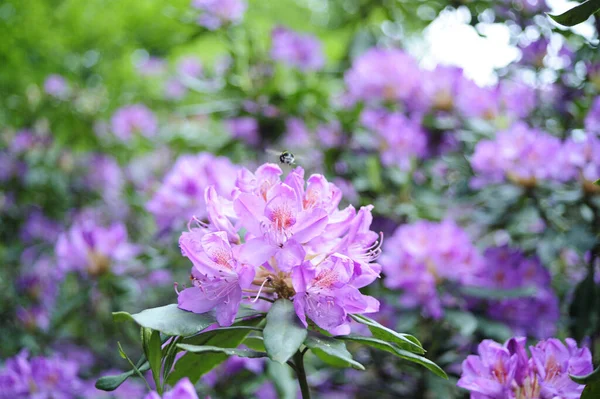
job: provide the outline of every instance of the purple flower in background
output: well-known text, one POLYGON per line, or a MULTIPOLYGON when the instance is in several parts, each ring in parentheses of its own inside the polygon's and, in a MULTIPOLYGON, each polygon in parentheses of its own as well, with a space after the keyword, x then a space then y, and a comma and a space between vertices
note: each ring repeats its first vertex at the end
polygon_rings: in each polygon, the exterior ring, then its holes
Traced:
POLYGON ((282 169, 274 164, 264 164, 253 173, 243 168, 238 174, 233 200, 217 195, 213 187, 208 187, 205 194, 209 224, 202 224, 181 236, 180 243, 183 252, 194 264, 191 278, 195 286, 180 292, 179 307, 201 313, 216 307, 220 325, 231 324, 244 291, 249 295, 270 294, 293 300, 298 317, 305 323, 308 316, 318 325, 335 335, 348 333, 349 314, 376 312, 379 303, 373 298, 362 295, 358 290, 374 281, 379 276, 380 266, 373 262, 380 254, 381 237, 369 229, 372 221, 371 206, 362 208, 357 212, 351 205, 340 211, 341 191, 321 175, 313 175, 305 180, 302 167, 294 170, 281 182, 282 169))
POLYGON ((138 133, 145 137, 152 137, 158 132, 158 124, 155 115, 147 107, 142 104, 134 104, 132 105, 128 105, 118 109, 113 115, 111 119, 111 128, 116 137, 123 141, 129 141, 135 133, 138 133))
POLYGON ((383 109, 379 110, 367 109, 361 115, 361 121, 364 126, 375 133, 381 155, 382 163, 388 166, 395 165, 404 170, 410 169, 411 161, 416 158, 421 158, 426 155, 427 145, 427 137, 421 126, 398 112, 391 113, 383 109))
POLYGON ((128 180, 134 185, 137 190, 144 191, 148 191, 155 186, 158 188, 160 182, 158 177, 163 175, 165 171, 172 164, 172 157, 171 150, 167 147, 160 147, 150 153, 146 153, 130 160, 126 168, 125 173, 128 180))
POLYGON ((259 144, 260 139, 259 134, 259 127, 258 122, 255 118, 251 117, 239 117, 237 118, 232 118, 225 121, 225 125, 227 129, 232 135, 235 138, 243 141, 250 145, 254 146, 259 144))
POLYGON ((47 329, 49 325, 51 312, 53 311, 58 293, 58 288, 64 276, 63 272, 57 268, 55 263, 50 257, 42 256, 34 260, 30 260, 26 250, 21 258, 21 264, 25 266, 22 272, 16 280, 16 289, 19 294, 28 298, 30 306, 26 308, 22 307, 18 308, 17 313, 17 317, 27 328, 39 328, 43 330, 47 329))
POLYGON ((68 84, 66 80, 61 75, 55 74, 50 74, 44 82, 44 91, 48 94, 56 98, 60 99, 64 99, 68 96, 70 89, 68 84))
POLYGON ((38 241, 50 243, 54 243, 61 230, 61 227, 59 223, 46 217, 39 209, 34 209, 28 213, 25 223, 21 226, 20 237, 24 243, 30 243, 34 241, 38 241))
POLYGON ((215 30, 228 23, 237 24, 242 20, 247 7, 246 1, 242 0, 192 0, 192 7, 203 11, 198 20, 199 24, 211 30, 215 30))
POLYGON ((146 204, 146 209, 153 214, 158 225, 161 230, 167 230, 178 225, 183 226, 194 216, 201 220, 205 219, 207 215, 205 197, 205 189, 210 186, 214 187, 215 193, 230 199, 234 186, 238 168, 230 162, 227 158, 215 156, 209 153, 202 153, 195 155, 182 155, 165 177, 162 184, 155 193, 151 200, 146 204))
MULTIPOLYGON (((176 385, 171 389, 162 395, 162 399, 198 399, 198 396, 194 387, 190 380, 186 377, 178 381, 176 385)), ((153 391, 144 396, 144 399, 161 399, 161 396, 157 392, 153 391)))
POLYGON ((340 122, 336 120, 325 124, 321 124, 316 127, 315 132, 318 139, 319 145, 323 146, 326 148, 334 148, 338 147, 342 145, 344 140, 344 136, 340 122))
POLYGON ((402 290, 400 301, 406 307, 423 307, 423 313, 428 316, 438 318, 442 316, 443 312, 442 306, 445 298, 438 293, 438 285, 445 281, 450 281, 460 284, 469 285, 477 280, 477 275, 483 266, 482 259, 466 232, 452 221, 446 221, 439 223, 424 221, 400 226, 391 237, 387 239, 384 252, 381 259, 381 264, 386 277, 384 284, 389 288, 402 290))
POLYGON ((600 136, 600 95, 594 99, 594 100, 585 118, 584 123, 585 128, 588 133, 592 133, 600 136))
POLYGON ((132 263, 139 252, 139 248, 128 242, 126 227, 121 223, 115 223, 107 227, 101 226, 92 218, 81 217, 69 230, 61 234, 56 245, 55 250, 59 267, 66 272, 74 271, 95 276, 111 271, 116 274, 123 274, 132 263))
POLYGON ((526 334, 541 338, 546 338, 553 335, 556 329, 556 324, 560 316, 559 302, 551 287, 551 278, 549 272, 541 263, 537 257, 528 258, 519 250, 505 246, 486 249, 484 255, 486 266, 481 271, 478 285, 491 288, 508 290, 513 289, 531 287, 535 289, 534 295, 530 297, 489 300, 487 313, 493 319, 502 321, 509 325, 517 335, 526 334))
POLYGON ((493 119, 498 116, 499 112, 498 95, 498 90, 494 87, 481 87, 471 80, 466 79, 462 79, 458 85, 456 97, 456 107, 461 115, 467 118, 493 119))
POLYGON ((591 183, 600 178, 600 137, 591 134, 587 134, 581 139, 571 138, 566 141, 564 147, 564 155, 566 162, 574 168, 574 174, 581 179, 586 190, 592 192, 597 192, 599 188, 591 183))
POLYGON ((456 99, 461 82, 464 78, 462 69, 457 67, 439 65, 432 71, 425 70, 421 72, 422 76, 421 83, 415 90, 407 104, 410 110, 425 112, 432 108, 438 111, 452 111, 455 105, 456 99))
POLYGON ((478 347, 478 355, 469 355, 462 365, 462 375, 456 385, 471 392, 471 398, 484 399, 548 399, 553 398, 576 399, 580 397, 584 387, 570 380, 569 374, 578 375, 584 375, 589 373, 593 370, 590 351, 586 348, 578 348, 574 340, 567 338, 564 343, 554 338, 539 342, 536 346, 530 346, 531 357, 528 356, 523 336, 509 339, 504 345, 488 340, 482 341, 478 347))
POLYGON ((398 49, 382 49, 372 48, 354 60, 351 69, 347 71, 344 78, 349 96, 355 101, 373 102, 407 100, 411 97, 413 90, 419 86, 421 79, 421 72, 415 59, 411 56, 398 49))
POLYGON ((179 60, 176 67, 177 73, 181 76, 187 76, 195 78, 199 78, 203 73, 203 67, 201 62, 196 57, 192 56, 186 56, 179 60))
POLYGON ((494 140, 482 140, 476 146, 471 161, 471 165, 476 175, 475 180, 471 182, 476 185, 483 185, 497 183, 508 180, 527 187, 536 185, 538 180, 546 180, 565 181, 573 176, 573 168, 566 162, 562 144, 560 139, 540 130, 532 129, 521 123, 517 123, 507 130, 498 133, 494 140), (546 161, 552 159, 551 163, 546 161))
POLYGON ((544 65, 544 59, 547 53, 549 43, 547 39, 542 37, 537 40, 532 42, 525 46, 521 48, 522 55, 521 59, 521 63, 532 66, 538 68, 542 68, 544 65))
POLYGON ((28 352, 23 350, 18 355, 6 360, 3 368, 0 372, 0 399, 24 399, 33 398, 48 399, 52 398, 73 399, 78 398, 83 388, 83 382, 78 376, 79 366, 74 362, 68 360, 57 354, 49 357, 30 357, 28 352))
POLYGON ((166 70, 167 65, 165 60, 161 58, 153 56, 145 58, 136 63, 136 68, 139 74, 143 76, 155 76, 163 74, 166 70))
POLYGON ((536 93, 534 88, 522 82, 504 80, 499 85, 499 101, 502 111, 511 118, 518 119, 526 118, 536 107, 536 93))
POLYGON ((179 100, 183 98, 187 94, 188 90, 186 86, 177 78, 170 78, 165 83, 164 90, 164 94, 165 98, 172 100, 179 100))
POLYGON ((273 29, 271 36, 272 40, 271 57, 275 60, 304 71, 312 71, 321 69, 325 63, 320 41, 315 37, 311 35, 301 34, 280 25, 273 29))
POLYGON ((98 193, 101 197, 104 205, 111 210, 111 213, 119 217, 124 217, 128 211, 128 206, 124 199, 125 177, 123 171, 117 162, 113 157, 102 154, 89 154, 89 156, 82 157, 82 167, 87 169, 83 185, 92 191, 98 193))

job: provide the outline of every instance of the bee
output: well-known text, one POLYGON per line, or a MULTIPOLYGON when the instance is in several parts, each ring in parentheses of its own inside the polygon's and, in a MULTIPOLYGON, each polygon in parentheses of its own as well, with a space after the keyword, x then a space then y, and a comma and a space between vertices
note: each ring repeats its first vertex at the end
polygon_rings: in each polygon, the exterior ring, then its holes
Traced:
POLYGON ((295 156, 292 152, 286 150, 281 152, 273 150, 267 150, 270 154, 278 155, 279 161, 281 164, 285 164, 291 166, 295 164, 296 157, 295 156))

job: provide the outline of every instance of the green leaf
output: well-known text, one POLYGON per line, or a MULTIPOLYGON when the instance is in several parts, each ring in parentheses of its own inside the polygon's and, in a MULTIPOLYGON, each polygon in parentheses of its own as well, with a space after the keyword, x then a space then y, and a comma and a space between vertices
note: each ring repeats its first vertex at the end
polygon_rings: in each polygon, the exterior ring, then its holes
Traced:
MULTIPOLYGON (((230 348, 234 348, 240 345, 252 330, 244 327, 253 327, 259 324, 264 319, 261 317, 239 322, 230 327, 220 328, 198 334, 194 336, 186 338, 181 341, 182 344, 197 345, 203 345, 230 348)), ((194 385, 201 376, 210 371, 215 367, 227 359, 227 355, 220 353, 203 353, 201 355, 189 352, 182 356, 175 364, 175 368, 167 378, 167 383, 173 387, 182 377, 188 377, 194 385)))
POLYGON ((314 354, 326 363, 336 367, 352 367, 359 370, 365 370, 364 366, 353 359, 351 353, 346 348, 345 344, 341 341, 330 337, 322 336, 318 336, 315 334, 309 334, 304 343, 314 354))
MULTIPOLYGON (((122 373, 118 375, 100 377, 95 383, 95 387, 100 390, 107 391, 112 391, 116 389, 124 382, 130 377, 136 374, 136 370, 130 370, 130 371, 122 373)), ((146 371, 150 369, 149 363, 145 362, 137 369, 142 372, 146 371)))
POLYGON ((447 322, 459 331, 461 335, 466 336, 471 336, 476 330, 478 326, 478 322, 476 317, 472 313, 463 311, 453 310, 446 310, 444 317, 447 322))
POLYGON ((597 180, 592 183, 596 185, 599 186, 600 186, 600 179, 597 180))
POLYGON ((528 287, 524 287, 506 290, 504 289, 497 289, 485 287, 469 286, 463 286, 460 290, 463 295, 484 299, 497 300, 512 298, 526 298, 535 296, 537 292, 536 288, 532 286, 528 287))
POLYGON ((269 378, 273 383, 280 399, 296 399, 298 396, 298 384, 292 372, 292 370, 288 365, 268 360, 266 371, 269 378))
MULTIPOLYGON (((216 322, 216 318, 213 312, 209 312, 201 314, 185 311, 178 308, 177 304, 171 304, 165 306, 143 310, 142 312, 132 315, 126 312, 114 312, 113 317, 115 321, 133 320, 142 327, 150 328, 171 336, 191 336, 205 329, 216 322)), ((235 320, 258 315, 263 313, 241 307, 235 320)))
POLYGON ((236 356, 246 358, 256 358, 269 357, 265 352, 256 351, 251 349, 235 348, 224 348, 212 346, 203 345, 203 346, 183 344, 177 344, 179 348, 189 352, 198 353, 222 353, 228 356, 236 356))
POLYGON ((307 335, 307 330, 301 323, 296 314, 292 302, 286 299, 278 299, 274 303, 268 313, 266 319, 266 324, 263 333, 265 348, 271 359, 282 364, 286 362, 293 356, 303 343, 307 335))
POLYGON ((600 0, 588 0, 576 6, 562 14, 558 15, 552 15, 548 14, 554 21, 562 25, 567 26, 573 26, 586 21, 589 17, 600 10, 600 0))
POLYGON ((335 338, 352 341, 367 345, 375 348, 389 352, 403 359, 422 365, 437 375, 445 379, 449 379, 446 374, 437 364, 426 358, 421 356, 399 348, 395 345, 376 338, 353 335, 346 336, 340 336, 335 338))
POLYGON ((160 387, 160 377, 162 354, 160 334, 159 332, 142 326, 141 331, 142 344, 145 356, 148 359, 156 387, 160 387))
POLYGON ((600 397, 600 382, 596 381, 586 386, 583 391, 580 399, 596 399, 600 397))
POLYGON ((382 325, 374 320, 362 315, 350 315, 354 320, 362 324, 367 325, 373 336, 388 342, 392 342, 396 344, 401 348, 416 353, 422 354, 426 352, 416 337, 408 334, 399 333, 382 325))
POLYGON ((582 376, 578 376, 570 375, 570 378, 574 381, 580 384, 584 385, 589 384, 595 382, 600 382, 600 366, 594 370, 594 371, 589 374, 582 376))
POLYGON ((258 336, 249 336, 244 340, 243 344, 247 346, 248 348, 259 351, 265 352, 266 350, 264 344, 264 340, 262 337, 258 336))

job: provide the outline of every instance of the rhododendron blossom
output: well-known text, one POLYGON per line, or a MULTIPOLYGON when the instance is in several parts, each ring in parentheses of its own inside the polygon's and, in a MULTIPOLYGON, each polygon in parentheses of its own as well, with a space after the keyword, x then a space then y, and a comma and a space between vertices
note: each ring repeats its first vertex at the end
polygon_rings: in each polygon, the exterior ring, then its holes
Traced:
POLYGON ((359 290, 379 277, 380 266, 373 262, 380 254, 381 236, 370 230, 372 206, 363 207, 357 212, 352 205, 340 210, 341 191, 321 175, 312 175, 305 181, 303 168, 297 167, 281 182, 282 169, 274 164, 264 164, 253 173, 246 169, 239 171, 231 199, 217 194, 213 186, 204 191, 209 224, 200 223, 181 235, 180 242, 182 252, 194 265, 191 275, 192 286, 179 292, 179 308, 199 313, 215 309, 220 326, 232 324, 242 299, 247 296, 271 295, 292 300, 299 318, 306 327, 310 319, 320 327, 334 334, 350 333, 349 314, 377 312, 380 303, 374 298, 361 294, 359 290))

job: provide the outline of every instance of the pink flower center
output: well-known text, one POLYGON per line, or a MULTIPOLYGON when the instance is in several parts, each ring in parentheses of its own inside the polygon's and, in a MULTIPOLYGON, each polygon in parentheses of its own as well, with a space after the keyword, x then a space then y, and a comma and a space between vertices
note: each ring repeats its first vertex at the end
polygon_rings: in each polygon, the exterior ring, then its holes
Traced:
POLYGON ((288 229, 295 224, 296 220, 291 208, 283 205, 275 208, 271 214, 270 219, 273 223, 276 230, 283 231, 288 229))

